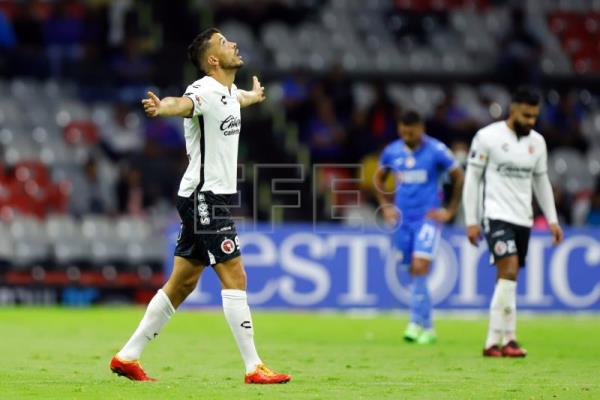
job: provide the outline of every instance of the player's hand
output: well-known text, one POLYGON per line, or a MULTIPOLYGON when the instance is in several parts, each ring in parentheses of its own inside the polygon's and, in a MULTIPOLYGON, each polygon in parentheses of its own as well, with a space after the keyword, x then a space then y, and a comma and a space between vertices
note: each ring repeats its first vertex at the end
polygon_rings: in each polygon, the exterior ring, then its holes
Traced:
POLYGON ((155 117, 159 115, 161 102, 159 98, 152 92, 148 90, 147 94, 148 98, 142 100, 143 107, 146 114, 150 117, 155 117))
POLYGON ((564 237, 563 231, 562 231, 561 227, 557 224, 550 224, 549 226, 553 239, 553 245, 557 245, 561 243, 564 237))
POLYGON ((264 93, 264 87, 262 87, 260 82, 257 77, 258 76, 253 76, 253 86, 252 91, 254 95, 254 97, 257 103, 264 101, 266 97, 264 93))
POLYGON ((394 205, 390 204, 386 204, 381 207, 383 215, 384 220, 387 224, 392 225, 396 225, 398 221, 399 217, 399 214, 397 209, 394 205))
POLYGON ((449 221, 453 218, 454 215, 450 211, 445 208, 438 208, 440 209, 436 209, 430 210, 427 214, 427 218, 428 218, 441 223, 445 223, 449 221))
POLYGON ((481 232, 481 227, 478 225, 470 225, 468 226, 467 227, 467 235, 469 242, 473 245, 477 247, 479 241, 482 237, 481 232))

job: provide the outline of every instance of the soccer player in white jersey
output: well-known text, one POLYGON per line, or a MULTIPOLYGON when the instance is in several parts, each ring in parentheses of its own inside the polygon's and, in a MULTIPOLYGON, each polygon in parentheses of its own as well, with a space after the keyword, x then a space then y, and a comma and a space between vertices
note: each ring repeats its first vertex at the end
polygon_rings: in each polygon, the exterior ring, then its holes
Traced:
POLYGON ((234 336, 245 365, 245 383, 286 383, 292 378, 288 375, 274 372, 264 365, 255 349, 253 324, 246 294, 246 275, 240 253, 238 236, 229 210, 237 191, 236 184, 238 141, 241 127, 240 108, 264 101, 264 89, 254 76, 252 91, 238 90, 233 82, 237 71, 244 63, 236 44, 228 40, 214 27, 199 34, 188 48, 190 61, 207 75, 188 86, 183 97, 168 97, 160 99, 151 92, 142 102, 148 117, 179 116, 184 118, 184 130, 189 164, 179 187, 177 209, 182 221, 175 252, 173 271, 167 282, 151 300, 139 325, 127 343, 111 360, 110 367, 113 372, 133 380, 144 381, 156 380, 147 376, 138 361, 144 348, 160 331, 178 307, 195 288, 202 272, 207 264, 213 267, 221 283, 224 314, 234 336))
POLYGON ((463 201, 466 218, 468 240, 476 246, 481 235, 480 221, 478 214, 481 191, 483 198, 483 227, 493 261, 497 269, 497 280, 490 306, 489 330, 483 353, 487 357, 525 357, 527 353, 517 342, 516 331, 516 286, 519 269, 525 266, 530 230, 533 222, 532 199, 532 189, 548 222, 555 246, 563 240, 563 233, 558 223, 551 185, 547 173, 547 152, 544 137, 533 129, 540 111, 540 95, 530 88, 523 87, 514 92, 508 119, 490 124, 478 131, 473 140, 469 156, 463 195, 463 201))

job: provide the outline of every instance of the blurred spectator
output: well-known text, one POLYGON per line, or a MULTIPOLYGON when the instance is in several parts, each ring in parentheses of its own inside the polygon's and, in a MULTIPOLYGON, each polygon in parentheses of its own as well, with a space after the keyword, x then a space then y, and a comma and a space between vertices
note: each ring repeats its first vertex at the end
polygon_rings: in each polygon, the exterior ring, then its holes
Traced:
POLYGON ((444 99, 445 118, 451 129, 455 140, 461 140, 468 141, 479 127, 478 122, 472 118, 464 107, 456 102, 456 98, 453 91, 448 90, 444 99))
POLYGON ((490 97, 481 90, 478 94, 477 103, 471 104, 468 110, 469 115, 472 119, 473 125, 473 129, 477 130, 479 128, 487 125, 493 122, 495 118, 492 116, 490 111, 492 106, 493 102, 490 97))
POLYGON ((15 33, 12 26, 4 13, 0 9, 0 75, 7 75, 10 70, 10 63, 14 58, 14 52, 17 42, 15 33))
POLYGON ((448 121, 446 117, 447 115, 447 106, 443 101, 435 106, 433 115, 430 116, 426 121, 426 130, 428 134, 440 140, 446 144, 449 144, 449 141, 453 135, 452 130, 448 121))
POLYGON ((331 100, 325 98, 318 101, 316 105, 316 114, 309 121, 306 134, 306 139, 310 148, 313 162, 340 162, 343 155, 343 142, 345 138, 345 133, 335 114, 331 100))
POLYGON ((141 45, 141 38, 137 36, 131 36, 126 39, 125 43, 111 60, 111 70, 115 80, 116 85, 120 88, 120 100, 124 102, 131 103, 136 102, 145 95, 145 90, 148 85, 153 83, 153 66, 150 57, 146 55, 141 45))
POLYGON ((549 104, 544 106, 540 120, 541 127, 549 148, 552 149, 559 146, 569 146, 577 148, 582 152, 586 150, 587 145, 582 135, 581 128, 581 123, 584 117, 584 112, 582 108, 578 103, 575 97, 567 93, 561 93, 557 104, 549 104))
POLYGON ((142 151, 145 143, 145 139, 138 116, 132 112, 130 108, 124 104, 117 104, 114 108, 114 119, 101 128, 101 140, 106 150, 112 159, 119 160, 125 157, 131 156, 142 151))
POLYGON ((310 111, 309 108, 309 81, 304 71, 300 69, 295 69, 291 74, 285 77, 281 83, 281 85, 283 92, 283 100, 286 112, 286 118, 300 126, 308 117, 310 111))
POLYGON ((13 66, 13 70, 21 75, 38 77, 39 78, 46 77, 49 73, 45 54, 42 47, 44 42, 42 23, 43 21, 43 15, 40 11, 35 2, 26 2, 21 5, 13 22, 13 25, 18 45, 18 49, 13 66))
POLYGON ((12 26, 3 12, 0 11, 0 51, 9 49, 13 49, 16 45, 17 41, 16 40, 16 36, 12 26))
POLYGON ((330 70, 323 83, 324 85, 325 92, 331 99, 338 119, 344 123, 348 123, 354 107, 354 98, 352 90, 352 81, 348 78, 342 65, 336 63, 330 70))
POLYGON ((154 143, 161 150, 163 155, 173 151, 178 152, 185 147, 185 141, 183 137, 182 119, 175 117, 173 118, 159 118, 147 119, 147 123, 145 129, 147 141, 154 143))
MULTIPOLYGON (((348 134, 346 142, 347 146, 346 152, 350 161, 353 162, 360 159, 371 152, 377 151, 376 144, 373 142, 367 121, 367 113, 362 110, 356 110, 352 113, 352 117, 347 129, 348 134)), ((383 142, 379 147, 381 149, 384 144, 383 142)))
POLYGON ((97 160, 91 156, 85 163, 83 169, 83 179, 77 183, 73 190, 71 198, 71 210, 75 215, 94 214, 109 214, 114 212, 114 194, 111 181, 104 173, 100 172, 100 167, 97 160))
POLYGON ((506 30, 500 42, 500 47, 501 51, 497 67, 497 72, 507 85, 512 86, 524 83, 539 83, 540 79, 540 59, 543 52, 543 47, 540 40, 533 31, 529 28, 526 14, 523 8, 519 7, 512 8, 510 25, 506 30))
POLYGON ((478 121, 470 116, 466 109, 457 103, 453 90, 447 90, 443 99, 435 108, 434 116, 427 121, 426 125, 428 133, 442 141, 448 145, 454 140, 463 141, 468 142, 480 126, 478 121))
POLYGON ((81 45, 84 38, 84 19, 85 11, 83 7, 79 2, 71 0, 64 0, 57 3, 54 7, 51 17, 45 23, 43 28, 45 45, 50 64, 52 76, 63 77, 68 70, 74 70, 73 64, 82 58, 82 49, 81 45))
POLYGON ((144 208, 148 205, 144 195, 141 172, 136 166, 122 169, 117 185, 117 195, 118 209, 119 213, 139 216, 143 214, 144 208))
POLYGON ((382 81, 375 83, 375 99, 368 111, 367 116, 367 123, 371 139, 371 145, 369 149, 364 149, 368 152, 372 151, 384 144, 388 143, 397 138, 396 127, 396 108, 386 91, 386 84, 382 81))
POLYGON ((596 189, 590 200, 590 207, 589 211, 587 215, 586 222, 589 225, 596 227, 600 227, 600 185, 597 185, 596 189))

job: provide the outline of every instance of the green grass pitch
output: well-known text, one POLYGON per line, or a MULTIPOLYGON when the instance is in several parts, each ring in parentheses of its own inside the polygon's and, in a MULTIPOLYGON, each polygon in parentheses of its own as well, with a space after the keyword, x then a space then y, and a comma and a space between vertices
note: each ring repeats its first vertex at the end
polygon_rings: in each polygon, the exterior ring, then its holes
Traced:
POLYGON ((437 319, 438 344, 426 347, 402 342, 401 335, 407 319, 402 316, 353 317, 349 315, 254 312, 257 345, 262 358, 274 369, 292 373, 293 381, 286 385, 263 386, 244 385, 241 359, 222 314, 218 311, 178 312, 158 337, 146 350, 142 361, 148 373, 160 379, 159 383, 135 383, 110 373, 108 367, 110 358, 126 340, 143 314, 143 308, 60 309, 56 308, 0 308, 0 399, 334 399, 600 399, 600 318, 595 316, 569 317, 522 317, 519 322, 520 338, 529 351, 528 359, 482 359, 481 350, 487 324, 485 317, 469 320, 446 317, 437 319))

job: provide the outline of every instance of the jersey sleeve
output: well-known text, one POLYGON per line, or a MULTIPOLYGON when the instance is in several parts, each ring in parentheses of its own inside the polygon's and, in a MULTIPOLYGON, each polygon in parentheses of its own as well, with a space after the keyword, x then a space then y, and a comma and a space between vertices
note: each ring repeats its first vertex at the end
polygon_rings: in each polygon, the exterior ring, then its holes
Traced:
POLYGON ((200 85, 195 83, 187 87, 184 95, 192 100, 193 104, 193 109, 191 117, 195 117, 203 114, 208 110, 207 90, 200 85))
POLYGON ((444 143, 440 142, 436 144, 435 154, 436 156, 436 162, 440 169, 444 171, 449 171, 457 167, 458 164, 454 156, 449 148, 444 144, 444 143))
POLYGON ((486 166, 488 161, 489 155, 489 146, 485 141, 480 130, 473 139, 470 150, 468 160, 468 165, 482 168, 486 166))
POLYGON ((536 176, 543 175, 547 173, 547 150, 545 141, 542 141, 540 147, 540 154, 535 165, 533 173, 536 176))

